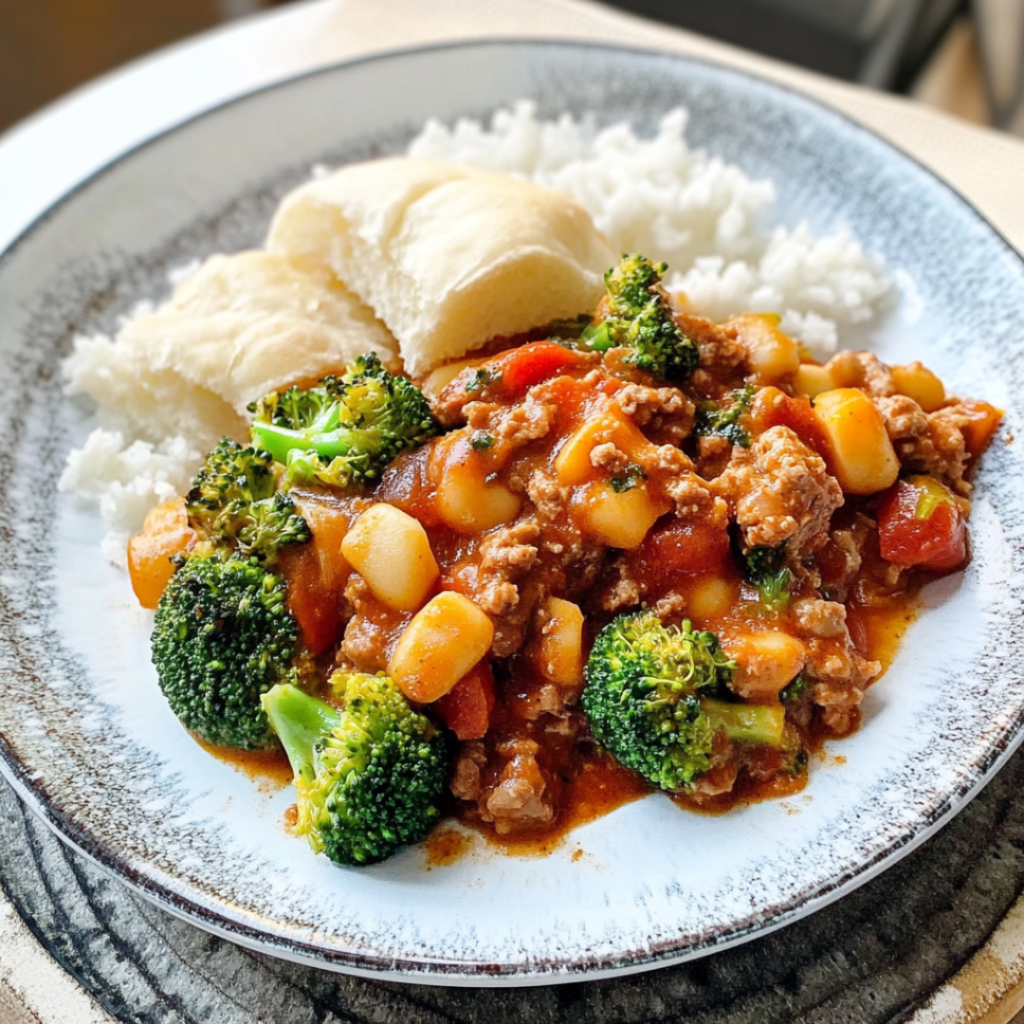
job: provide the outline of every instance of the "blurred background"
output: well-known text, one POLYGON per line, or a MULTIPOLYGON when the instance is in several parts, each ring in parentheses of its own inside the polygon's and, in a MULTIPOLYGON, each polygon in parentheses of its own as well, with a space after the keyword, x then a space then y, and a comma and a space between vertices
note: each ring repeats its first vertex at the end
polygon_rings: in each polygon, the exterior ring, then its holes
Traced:
MULTIPOLYGON (((676 25, 829 75, 889 91, 906 94, 967 119, 1024 135, 1024 0, 604 0, 609 6, 676 25)), ((88 79, 157 48, 290 0, 0 0, 0 132, 88 79)))

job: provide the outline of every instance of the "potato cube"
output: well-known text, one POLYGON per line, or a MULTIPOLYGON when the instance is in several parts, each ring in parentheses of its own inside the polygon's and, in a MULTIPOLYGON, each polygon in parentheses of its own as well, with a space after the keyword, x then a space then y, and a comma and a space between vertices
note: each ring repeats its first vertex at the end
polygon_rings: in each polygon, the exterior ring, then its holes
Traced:
POLYGON ((835 389, 837 383, 827 367, 812 363, 804 363, 798 368, 793 384, 796 393, 812 399, 822 392, 835 389))
POLYGON ((749 313, 731 318, 725 326, 736 331, 737 338, 747 350, 749 367, 753 375, 762 383, 770 383, 795 374, 800 366, 800 352, 798 343, 778 329, 778 317, 774 315, 749 313))
POLYGON ((819 394, 814 401, 814 410, 830 449, 830 467, 845 493, 871 495, 887 488, 895 482, 899 472, 899 462, 888 435, 882 414, 868 396, 857 388, 841 388, 819 394))
POLYGON ((522 498, 492 476, 500 469, 505 453, 493 449, 477 451, 470 446, 470 430, 466 428, 443 437, 431 452, 427 475, 437 484, 435 505, 443 521, 458 532, 469 534, 479 533, 511 521, 518 513, 522 504, 522 498))
POLYGON ((582 682, 584 661, 582 648, 583 614, 579 607, 573 603, 557 597, 550 597, 544 606, 543 613, 547 620, 543 626, 538 642, 529 650, 540 673, 551 681, 564 686, 571 686, 582 682))
POLYGON ((436 398, 444 389, 461 371, 467 367, 479 365, 485 360, 478 359, 467 359, 446 363, 432 370, 423 380, 420 386, 423 393, 430 399, 436 398))
POLYGON ((926 413, 935 411, 945 403, 946 397, 943 383, 935 374, 918 361, 907 365, 890 367, 893 381, 899 393, 916 401, 926 413))
POLYGON ((445 523, 460 532, 470 534, 479 533, 508 522, 515 518, 521 507, 522 499, 499 481, 489 482, 470 465, 449 465, 438 485, 436 499, 437 508, 445 523))
POLYGON ((738 664, 731 686, 732 690, 743 699, 759 702, 774 701, 781 690, 799 674, 806 662, 806 648, 800 640, 785 633, 767 630, 738 635, 722 641, 723 650, 738 664))
POLYGON ((442 697, 488 653, 493 639, 494 627, 487 615, 470 599, 456 592, 445 591, 432 598, 412 619, 401 634, 388 666, 389 674, 408 698, 421 703, 430 703, 442 697))
POLYGON ((554 469, 560 483, 566 486, 575 486, 595 477, 596 471, 591 462, 591 451, 600 444, 611 443, 633 460, 655 456, 656 448, 631 421, 624 418, 617 406, 613 406, 604 413, 587 420, 570 435, 559 450, 554 463, 554 469))
POLYGON ((642 483, 618 493, 606 481, 596 481, 584 487, 578 507, 581 529, 602 543, 615 548, 628 549, 637 547, 657 520, 672 508, 672 502, 666 498, 654 498, 642 483))
POLYGON ((420 608, 440 573, 423 526, 412 516, 388 504, 375 504, 361 514, 354 522, 342 541, 341 550, 348 562, 364 579, 375 596, 388 607, 400 611, 409 611, 420 608))
POLYGON ((715 576, 701 577, 685 591, 687 616, 700 621, 724 617, 738 602, 738 586, 732 581, 715 576))

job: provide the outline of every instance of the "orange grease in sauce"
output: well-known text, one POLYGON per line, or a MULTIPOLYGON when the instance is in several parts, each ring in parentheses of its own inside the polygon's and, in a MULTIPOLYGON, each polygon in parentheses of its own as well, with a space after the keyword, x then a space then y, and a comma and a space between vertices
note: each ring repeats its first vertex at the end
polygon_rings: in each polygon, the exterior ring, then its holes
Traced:
MULTIPOLYGON (((547 856, 557 849, 574 829, 656 791, 635 773, 615 763, 609 756, 598 753, 582 759, 575 777, 563 785, 559 812, 552 826, 512 836, 499 835, 490 825, 469 818, 462 822, 504 853, 519 856, 547 856)), ((882 607, 852 609, 850 615, 855 629, 861 629, 867 656, 882 663, 882 675, 896 658, 899 642, 918 614, 919 602, 914 596, 905 595, 882 607)), ((706 815, 719 815, 746 804, 793 795, 803 789, 809 776, 805 773, 794 777, 778 776, 765 785, 742 775, 732 792, 697 803, 683 793, 669 797, 682 809, 706 815)), ((205 750, 263 786, 282 789, 292 783, 292 772, 283 750, 243 751, 217 747, 197 740, 205 750)), ((442 825, 425 840, 428 868, 452 865, 472 848, 471 836, 442 825)), ((812 752, 818 759, 837 764, 846 763, 842 755, 826 756, 822 742, 812 752)), ((570 859, 575 863, 582 859, 583 851, 577 848, 570 859)))
POLYGON ((293 779, 293 773, 284 751, 280 749, 260 750, 245 750, 216 746, 196 738, 196 742, 207 752, 234 769, 246 775, 255 782, 269 788, 280 789, 290 785, 293 779))
POLYGON ((460 831, 441 825, 428 836, 424 843, 427 859, 427 868, 447 866, 455 862, 468 852, 472 845, 472 837, 460 831))

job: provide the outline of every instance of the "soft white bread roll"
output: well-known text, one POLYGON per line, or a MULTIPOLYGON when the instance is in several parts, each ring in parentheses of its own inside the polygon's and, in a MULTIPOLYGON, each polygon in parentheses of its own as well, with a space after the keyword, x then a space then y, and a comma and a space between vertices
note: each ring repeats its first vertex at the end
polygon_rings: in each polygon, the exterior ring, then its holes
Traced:
POLYGON ((603 272, 616 261, 616 254, 583 209, 564 196, 528 182, 464 166, 435 161, 399 158, 352 165, 300 187, 283 200, 271 226, 267 249, 323 262, 374 310, 398 340, 407 371, 415 377, 479 347, 492 338, 521 332, 594 309, 603 291, 603 272))
POLYGON ((283 255, 256 251, 210 258, 153 313, 137 316, 126 324, 113 342, 106 338, 80 339, 67 367, 73 390, 88 393, 108 411, 126 418, 139 435, 157 440, 170 434, 184 434, 209 447, 223 434, 247 437, 246 405, 266 392, 341 370, 358 355, 375 350, 387 364, 397 363, 397 344, 373 313, 326 270, 283 255))

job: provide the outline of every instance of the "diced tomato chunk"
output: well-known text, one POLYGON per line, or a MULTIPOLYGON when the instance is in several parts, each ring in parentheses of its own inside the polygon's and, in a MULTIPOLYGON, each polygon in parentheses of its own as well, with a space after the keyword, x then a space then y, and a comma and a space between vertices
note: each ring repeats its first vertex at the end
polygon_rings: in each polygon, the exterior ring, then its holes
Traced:
POLYGON ((493 674, 489 662, 485 658, 459 680, 452 689, 433 704, 446 726, 455 733, 459 740, 481 739, 486 735, 495 701, 495 687, 493 674))
POLYGON ((779 425, 789 427, 805 443, 817 451, 828 462, 830 448, 824 436, 821 425, 808 398, 804 396, 790 396, 777 389, 772 388, 762 391, 762 398, 757 405, 757 427, 760 432, 779 425))
POLYGON ((521 394, 534 385, 566 370, 583 364, 585 360, 583 354, 551 341, 541 341, 527 344, 499 355, 484 365, 493 380, 500 373, 500 391, 505 397, 521 394))
POLYGON ((339 605, 347 578, 351 570, 341 552, 341 545, 355 512, 297 496, 295 505, 308 523, 312 534, 311 542, 282 549, 279 569, 287 582, 287 606, 295 618, 306 647, 315 655, 325 651, 340 639, 344 623, 339 605))
POLYGON ((730 562, 730 543, 727 531, 710 523, 697 519, 682 519, 672 516, 661 519, 638 546, 628 554, 629 565, 635 578, 654 595, 671 589, 680 577, 717 571, 730 562))
POLYGON ((925 476, 915 476, 898 481, 882 498, 879 508, 878 524, 880 553, 887 561, 900 566, 914 566, 933 571, 946 571, 959 567, 967 560, 967 533, 963 516, 951 492, 936 479, 925 476))

